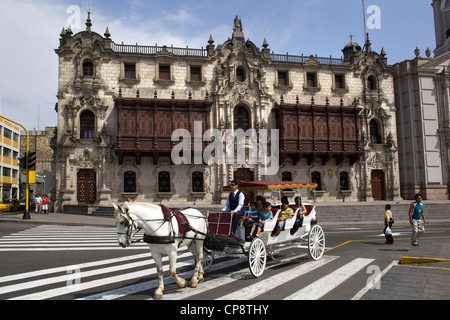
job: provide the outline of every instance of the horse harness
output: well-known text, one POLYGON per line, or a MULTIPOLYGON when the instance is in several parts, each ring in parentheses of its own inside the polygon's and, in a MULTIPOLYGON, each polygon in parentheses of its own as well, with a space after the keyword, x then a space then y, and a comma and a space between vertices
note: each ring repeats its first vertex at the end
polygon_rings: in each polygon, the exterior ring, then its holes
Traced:
MULTIPOLYGON (((141 220, 144 221, 163 221, 160 227, 155 231, 157 231, 166 223, 170 223, 170 232, 168 236, 153 236, 145 234, 142 239, 131 241, 131 244, 138 243, 142 241, 149 244, 171 244, 175 243, 175 239, 182 239, 181 243, 185 240, 205 240, 203 239, 197 239, 198 235, 206 236, 208 235, 197 230, 189 224, 189 222, 185 214, 168 208, 160 204, 164 217, 163 219, 141 220), (172 221, 174 217, 177 220, 179 228, 179 233, 183 236, 176 236, 175 230, 172 221), (195 233, 194 237, 186 237, 186 233, 191 231, 195 233)), ((135 222, 127 212, 122 212, 122 216, 125 218, 127 230, 125 233, 117 233, 120 234, 126 234, 130 240, 138 233, 142 230, 142 228, 138 228, 135 222), (133 233, 133 229, 137 230, 133 233)))

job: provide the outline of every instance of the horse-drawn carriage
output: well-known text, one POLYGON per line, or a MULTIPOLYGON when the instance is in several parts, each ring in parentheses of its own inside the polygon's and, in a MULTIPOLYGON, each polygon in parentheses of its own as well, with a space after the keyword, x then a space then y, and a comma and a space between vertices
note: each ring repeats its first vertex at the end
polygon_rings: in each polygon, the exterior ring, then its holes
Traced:
MULTIPOLYGON (((286 261, 308 255, 314 260, 318 260, 322 257, 325 247, 325 235, 323 230, 317 223, 317 217, 315 208, 313 204, 304 203, 307 212, 304 216, 300 217, 302 210, 294 205, 289 205, 295 213, 292 217, 286 220, 283 230, 277 234, 274 231, 276 227, 280 210, 276 204, 272 206, 273 219, 267 220, 259 236, 249 241, 247 237, 248 232, 245 225, 245 214, 238 226, 235 235, 231 235, 232 214, 224 212, 208 212, 208 229, 209 233, 204 244, 206 254, 204 258, 203 267, 206 271, 213 262, 215 254, 242 254, 248 256, 249 268, 253 276, 260 277, 264 272, 268 257, 275 261, 286 261), (302 248, 306 246, 308 250, 308 254, 294 254, 279 260, 275 255, 281 251, 296 248, 302 248)), ((315 184, 296 182, 285 182, 247 182, 239 184, 239 191, 255 191, 278 190, 281 196, 281 190, 292 189, 317 188, 315 184)), ((226 186, 223 190, 229 190, 226 186)))
MULTIPOLYGON (((277 261, 276 252, 284 249, 303 247, 306 243, 310 257, 317 260, 322 257, 325 246, 325 236, 323 230, 317 223, 317 218, 314 206, 310 204, 305 204, 307 213, 298 224, 297 214, 286 221, 284 229, 277 235, 272 234, 277 222, 279 211, 274 204, 273 209, 274 216, 272 220, 265 222, 264 228, 259 237, 255 237, 252 241, 245 241, 245 226, 241 223, 236 233, 240 238, 230 235, 232 219, 231 214, 222 212, 217 213, 209 212, 207 217, 195 209, 188 209, 181 211, 171 210, 162 205, 156 205, 148 203, 134 203, 127 205, 118 205, 114 204, 117 229, 118 243, 124 248, 142 240, 149 244, 152 255, 155 261, 158 275, 158 287, 154 294, 154 298, 162 299, 164 289, 162 255, 166 254, 169 258, 169 264, 170 274, 181 288, 188 285, 187 281, 177 276, 176 271, 177 251, 184 247, 193 254, 195 261, 195 268, 190 283, 191 287, 195 287, 204 280, 203 276, 204 272, 212 263, 214 259, 214 253, 247 255, 251 273, 256 277, 262 276, 265 268, 268 256, 277 261), (145 232, 143 239, 132 240, 141 229, 145 232)), ((311 184, 292 182, 249 182, 238 185, 241 191, 279 190, 286 189, 315 188, 316 184, 311 184)))

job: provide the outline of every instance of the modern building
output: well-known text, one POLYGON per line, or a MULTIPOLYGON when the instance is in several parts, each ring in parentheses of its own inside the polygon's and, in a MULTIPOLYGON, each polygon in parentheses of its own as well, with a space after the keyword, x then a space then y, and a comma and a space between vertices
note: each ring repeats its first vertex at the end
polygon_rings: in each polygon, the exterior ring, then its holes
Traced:
POLYGON ((373 52, 368 37, 363 48, 351 40, 343 49, 343 58, 274 54, 265 38, 261 48, 245 38, 241 20, 236 16, 230 38, 218 46, 211 35, 205 49, 177 48, 166 46, 125 45, 113 42, 108 27, 103 36, 92 31, 92 23, 88 17, 85 31, 75 34, 70 29, 63 29, 57 53, 59 57, 58 102, 58 127, 54 142, 56 197, 57 210, 63 210, 66 205, 106 205, 129 198, 157 203, 166 202, 173 206, 207 205, 223 203, 228 195, 221 190, 233 179, 246 180, 295 180, 316 182, 320 188, 315 192, 309 191, 305 197, 319 201, 366 201, 399 199, 400 189, 394 90, 394 69, 388 65, 385 51, 373 52), (233 135, 246 134, 242 141, 243 154, 233 135))
POLYGON ((11 198, 19 199, 19 162, 20 140, 20 128, 16 125, 4 119, 0 118, 0 146, 1 150, 0 155, 0 175, 1 199, 11 198))

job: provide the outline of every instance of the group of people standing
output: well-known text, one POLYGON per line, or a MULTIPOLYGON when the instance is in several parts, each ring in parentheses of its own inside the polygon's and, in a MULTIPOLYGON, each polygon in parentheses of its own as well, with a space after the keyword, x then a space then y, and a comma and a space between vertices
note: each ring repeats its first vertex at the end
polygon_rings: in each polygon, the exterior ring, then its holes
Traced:
POLYGON ((41 213, 48 214, 49 212, 49 199, 48 199, 47 195, 43 195, 42 198, 40 194, 37 194, 37 195, 35 199, 35 213, 41 213))

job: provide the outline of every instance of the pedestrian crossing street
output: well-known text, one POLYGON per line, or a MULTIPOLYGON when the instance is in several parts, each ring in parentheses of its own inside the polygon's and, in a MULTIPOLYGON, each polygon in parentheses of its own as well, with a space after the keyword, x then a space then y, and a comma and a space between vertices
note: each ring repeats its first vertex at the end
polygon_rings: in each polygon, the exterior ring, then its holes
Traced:
MULTIPOLYGON (((41 225, 36 227, 19 232, 0 238, 0 252, 11 251, 64 251, 97 250, 124 250, 118 245, 117 238, 117 229, 114 227, 71 226, 45 225, 41 225)), ((148 247, 145 243, 141 242, 130 247, 131 250, 148 249, 148 247)))
MULTIPOLYGON (((268 269, 261 278, 255 279, 251 277, 248 267, 247 257, 243 256, 236 257, 224 256, 217 257, 205 276, 205 281, 196 288, 178 288, 168 273, 168 259, 164 256, 165 276, 165 289, 164 300, 200 299, 213 300, 237 300, 266 299, 272 298, 288 300, 316 300, 322 298, 335 289, 342 289, 358 275, 364 274, 364 281, 358 280, 359 285, 350 298, 358 299, 374 286, 394 263, 384 270, 378 278, 372 277, 368 271, 371 265, 377 263, 373 259, 363 258, 350 259, 332 255, 332 251, 323 256, 319 261, 304 259, 285 267, 278 269, 280 265, 275 265, 274 270, 268 269)), ((33 300, 56 299, 99 300, 130 299, 152 299, 153 293, 157 286, 157 278, 155 264, 149 252, 134 254, 123 250, 125 256, 67 266, 53 268, 0 277, 0 300, 33 300)), ((107 250, 117 246, 114 228, 41 226, 0 239, 0 250, 24 250, 32 243, 37 245, 32 250, 101 250, 107 250), (101 238, 88 238, 97 233, 101 238)), ((179 276, 189 280, 192 275, 194 264, 191 253, 180 251, 177 266, 179 276)))

